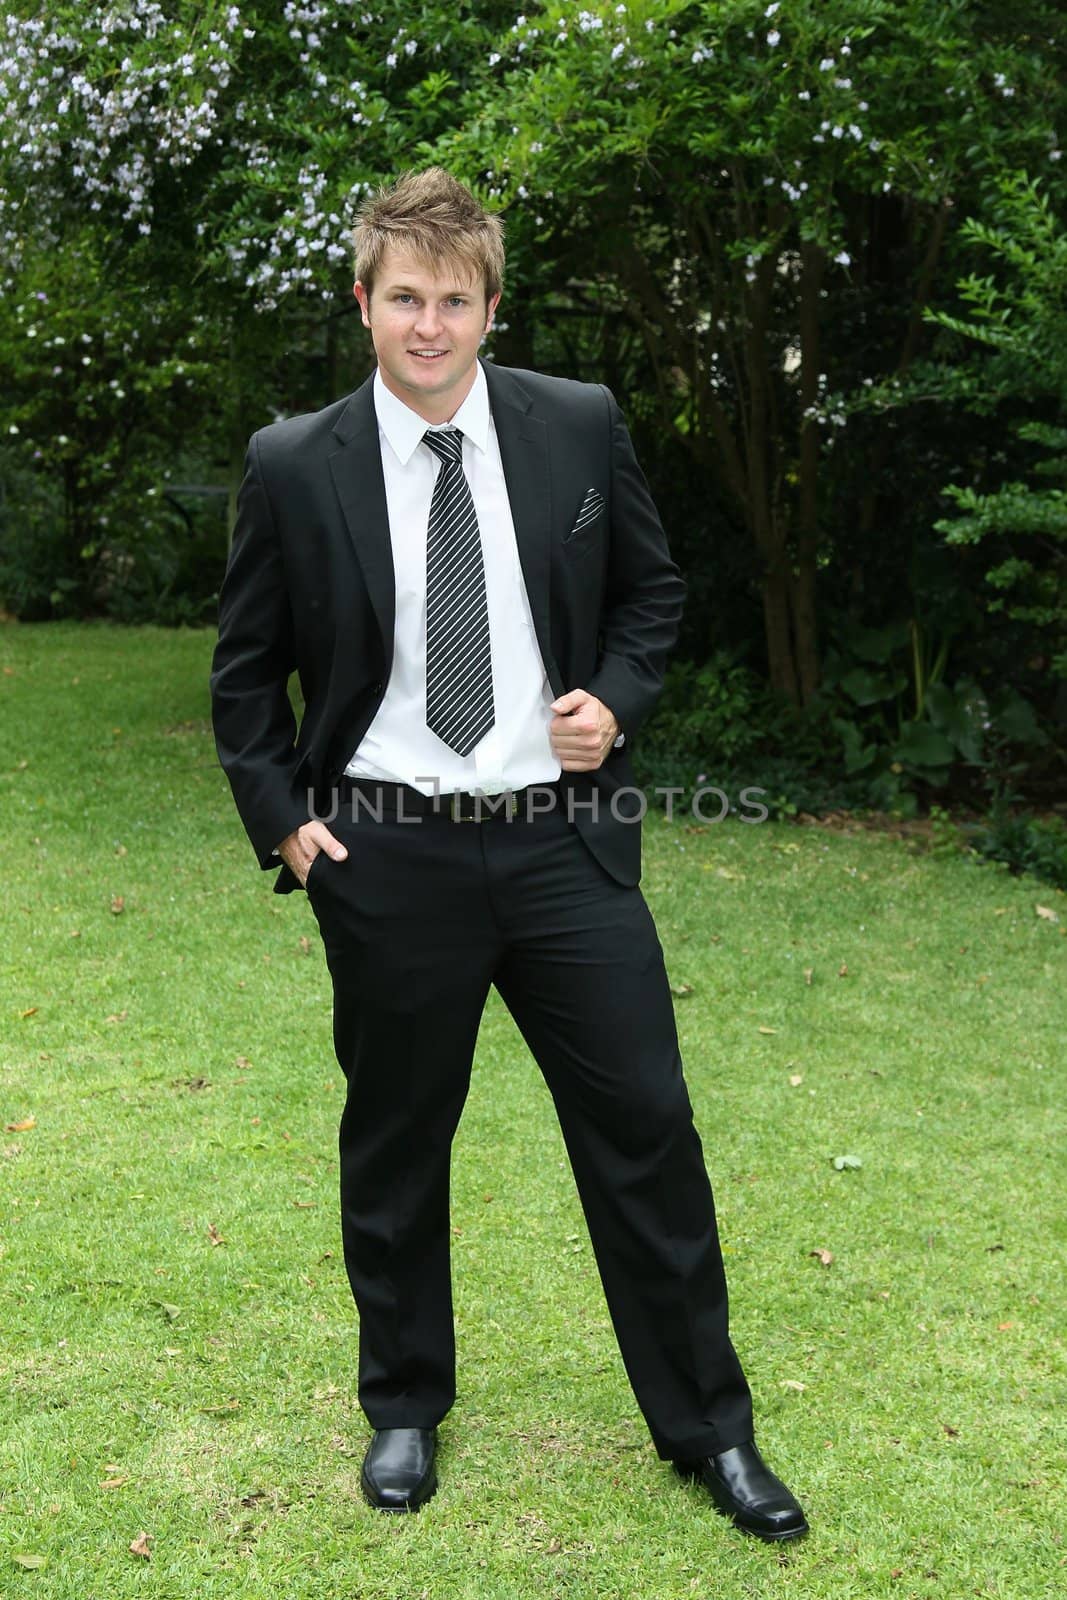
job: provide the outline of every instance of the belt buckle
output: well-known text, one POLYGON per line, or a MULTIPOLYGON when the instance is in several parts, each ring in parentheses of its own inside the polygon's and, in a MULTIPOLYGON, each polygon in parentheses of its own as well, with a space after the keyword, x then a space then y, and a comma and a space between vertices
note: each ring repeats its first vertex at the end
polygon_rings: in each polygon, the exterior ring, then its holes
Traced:
MULTIPOLYGON (((468 797, 461 791, 455 791, 450 797, 450 817, 453 822, 480 822, 484 819, 481 814, 468 814, 463 811, 463 800, 468 797)), ((478 803, 476 796, 470 796, 476 807, 478 803)))
MULTIPOLYGON (((500 796, 472 795, 463 797, 472 800, 474 812, 469 814, 463 812, 461 802, 457 809, 457 801, 463 792, 457 790, 451 797, 450 814, 453 821, 480 823, 498 814, 498 807, 487 808, 487 801, 498 800, 500 796)), ((505 814, 508 821, 513 819, 517 810, 517 799, 514 792, 510 789, 503 791, 505 797, 505 814)))

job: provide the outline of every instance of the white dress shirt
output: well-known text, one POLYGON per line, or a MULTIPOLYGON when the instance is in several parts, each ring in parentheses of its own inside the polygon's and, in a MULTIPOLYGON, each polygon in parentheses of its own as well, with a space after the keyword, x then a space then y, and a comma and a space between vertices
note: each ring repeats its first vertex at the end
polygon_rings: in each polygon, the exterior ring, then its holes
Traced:
POLYGON ((523 577, 485 376, 479 363, 474 384, 449 425, 463 431, 463 466, 474 502, 481 538, 487 598, 496 721, 470 753, 463 757, 443 743, 426 725, 426 538, 433 487, 442 463, 422 440, 429 424, 388 390, 377 372, 373 382, 391 539, 396 597, 392 669, 382 702, 346 769, 348 775, 406 783, 427 795, 458 790, 495 794, 557 779, 562 769, 548 739, 554 695, 545 673, 523 577))

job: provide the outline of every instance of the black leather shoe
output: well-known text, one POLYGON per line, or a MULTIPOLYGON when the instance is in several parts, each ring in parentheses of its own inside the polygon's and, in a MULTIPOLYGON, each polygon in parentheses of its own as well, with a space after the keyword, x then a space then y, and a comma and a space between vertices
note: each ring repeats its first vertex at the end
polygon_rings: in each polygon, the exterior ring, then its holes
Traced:
POLYGON ((410 1428, 389 1428, 375 1431, 362 1466, 361 1483, 365 1496, 372 1505, 383 1511, 415 1512, 436 1492, 437 1481, 434 1465, 436 1434, 434 1429, 410 1428))
POLYGON ((676 1470, 684 1476, 700 1479, 720 1511, 733 1520, 736 1526, 767 1541, 778 1542, 799 1537, 809 1530, 801 1505, 765 1464, 754 1442, 750 1441, 717 1454, 694 1461, 674 1463, 676 1470))

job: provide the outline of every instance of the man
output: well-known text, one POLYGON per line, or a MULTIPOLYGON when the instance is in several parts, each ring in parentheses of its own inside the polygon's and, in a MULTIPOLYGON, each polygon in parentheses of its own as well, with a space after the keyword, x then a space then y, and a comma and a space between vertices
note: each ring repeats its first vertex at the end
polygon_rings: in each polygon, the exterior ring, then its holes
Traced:
POLYGON ((749 1389, 728 1336, 726 1290, 711 1193, 682 1072, 663 954, 639 887, 641 793, 634 788, 626 747, 657 698, 685 593, 620 413, 606 388, 481 364, 477 354, 501 298, 503 229, 450 174, 437 169, 406 175, 364 202, 355 231, 356 295, 377 356, 377 371, 358 391, 319 412, 266 427, 251 439, 222 601, 211 689, 218 751, 261 865, 282 866, 276 890, 307 889, 320 929, 334 986, 334 1041, 348 1089, 340 1130, 342 1241, 360 1324, 359 1398, 374 1431, 361 1474, 366 1497, 381 1510, 415 1511, 436 1491, 435 1430, 456 1397, 449 1260, 449 1163, 487 990, 495 984, 547 1079, 561 1122, 625 1365, 660 1456, 704 1481, 717 1506, 748 1532, 779 1541, 807 1531, 801 1506, 764 1464, 754 1443, 749 1389), (295 668, 306 706, 298 733, 286 688, 295 668))

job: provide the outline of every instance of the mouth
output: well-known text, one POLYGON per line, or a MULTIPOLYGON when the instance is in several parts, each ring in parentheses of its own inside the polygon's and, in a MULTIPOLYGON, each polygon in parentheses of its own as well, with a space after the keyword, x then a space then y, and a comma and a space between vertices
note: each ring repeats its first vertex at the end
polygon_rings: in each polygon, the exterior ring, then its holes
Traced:
POLYGON ((428 364, 442 359, 447 355, 447 351, 430 348, 416 348, 408 352, 414 359, 428 364))

